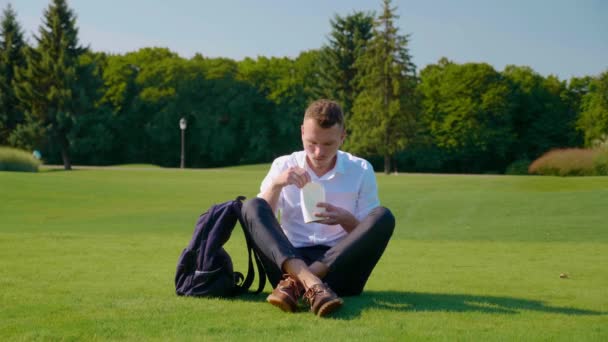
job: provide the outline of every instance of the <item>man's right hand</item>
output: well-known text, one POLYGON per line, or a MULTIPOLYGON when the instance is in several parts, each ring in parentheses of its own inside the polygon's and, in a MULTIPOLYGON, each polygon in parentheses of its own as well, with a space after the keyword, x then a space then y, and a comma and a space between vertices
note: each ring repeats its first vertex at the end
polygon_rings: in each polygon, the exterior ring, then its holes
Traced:
POLYGON ((263 198, 267 201, 272 208, 275 213, 277 209, 278 201, 282 188, 288 185, 294 185, 300 188, 304 187, 307 183, 311 181, 309 173, 303 168, 295 166, 288 169, 281 173, 273 182, 272 186, 267 189, 261 196, 263 198))
POLYGON ((311 178, 308 172, 304 168, 297 166, 289 168, 283 172, 276 178, 274 182, 274 186, 282 188, 288 185, 294 185, 300 188, 304 187, 307 183, 311 181, 311 178))

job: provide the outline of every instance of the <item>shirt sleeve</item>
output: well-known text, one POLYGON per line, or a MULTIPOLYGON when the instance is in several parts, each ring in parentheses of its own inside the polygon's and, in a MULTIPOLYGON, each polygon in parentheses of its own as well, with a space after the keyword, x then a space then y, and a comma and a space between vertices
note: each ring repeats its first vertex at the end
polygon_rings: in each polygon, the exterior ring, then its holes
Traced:
MULTIPOLYGON (((273 181, 280 175, 280 173, 284 171, 286 167, 285 157, 280 157, 275 159, 272 164, 269 171, 263 180, 260 187, 260 191, 256 197, 262 197, 262 193, 266 191, 271 186, 273 181)), ((283 198, 281 195, 277 204, 277 211, 282 208, 282 204, 283 198)))
POLYGON ((355 217, 360 221, 364 219, 372 210, 380 205, 378 194, 377 183, 375 174, 372 165, 366 161, 362 178, 361 187, 360 187, 355 217))

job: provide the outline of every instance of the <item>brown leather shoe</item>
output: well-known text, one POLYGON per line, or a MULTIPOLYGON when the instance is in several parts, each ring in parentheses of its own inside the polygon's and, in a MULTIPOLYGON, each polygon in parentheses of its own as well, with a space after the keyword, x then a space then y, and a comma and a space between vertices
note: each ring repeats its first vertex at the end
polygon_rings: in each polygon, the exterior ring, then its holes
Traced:
POLYGON ((288 275, 283 275, 284 279, 279 282, 277 286, 267 298, 267 301, 271 304, 287 312, 295 312, 297 309, 298 300, 302 294, 303 289, 299 282, 294 278, 288 275))
POLYGON ((317 284, 308 289, 304 295, 305 300, 307 301, 310 306, 313 313, 321 317, 331 313, 340 308, 343 304, 343 300, 339 297, 334 292, 328 285, 323 283, 324 284, 317 284))

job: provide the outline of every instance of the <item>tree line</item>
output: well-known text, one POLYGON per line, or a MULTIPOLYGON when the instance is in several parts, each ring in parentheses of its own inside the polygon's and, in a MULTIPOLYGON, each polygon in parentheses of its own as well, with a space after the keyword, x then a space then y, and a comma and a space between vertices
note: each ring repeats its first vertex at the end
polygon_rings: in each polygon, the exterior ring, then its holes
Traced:
POLYGON ((526 66, 508 66, 501 72, 486 63, 455 63, 445 58, 418 71, 412 60, 408 35, 402 34, 395 24, 397 17, 390 0, 383 0, 380 13, 358 12, 331 18, 331 31, 324 46, 303 52, 294 58, 261 56, 237 61, 227 58, 210 58, 197 54, 191 58, 184 58, 166 48, 150 47, 123 54, 96 52, 79 43, 76 16, 65 0, 52 0, 44 11, 41 24, 32 44, 26 42, 15 12, 9 4, 0 17, 0 144, 41 151, 47 163, 62 163, 67 170, 73 163, 101 165, 129 163, 152 163, 164 166, 179 166, 180 136, 179 119, 184 117, 188 123, 185 146, 187 167, 213 167, 272 161, 275 157, 301 148, 299 128, 305 107, 314 99, 331 98, 342 104, 346 115, 348 136, 344 149, 368 158, 377 169, 428 172, 503 172, 513 163, 528 163, 547 151, 559 147, 590 146, 608 136, 608 72, 563 81, 552 75, 545 77, 526 66))

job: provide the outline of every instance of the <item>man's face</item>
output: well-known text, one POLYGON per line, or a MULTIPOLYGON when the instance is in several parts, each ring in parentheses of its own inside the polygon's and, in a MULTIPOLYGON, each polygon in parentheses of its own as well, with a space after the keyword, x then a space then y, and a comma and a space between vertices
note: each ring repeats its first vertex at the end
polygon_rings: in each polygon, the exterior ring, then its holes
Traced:
POLYGON ((334 164, 334 159, 340 146, 343 142, 345 137, 345 132, 341 126, 337 124, 328 128, 323 128, 318 125, 315 119, 305 119, 301 127, 301 132, 302 140, 309 164, 314 169, 328 171, 334 164))

